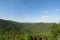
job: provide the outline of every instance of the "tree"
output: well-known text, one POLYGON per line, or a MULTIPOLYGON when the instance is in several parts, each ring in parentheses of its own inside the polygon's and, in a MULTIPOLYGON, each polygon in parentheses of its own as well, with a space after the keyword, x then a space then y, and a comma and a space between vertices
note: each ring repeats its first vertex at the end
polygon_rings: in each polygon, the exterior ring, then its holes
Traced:
POLYGON ((25 40, 33 40, 33 37, 27 33, 25 35, 25 40))
POLYGON ((56 23, 52 26, 51 30, 51 34, 53 34, 53 36, 54 40, 57 40, 58 32, 58 25, 56 23))

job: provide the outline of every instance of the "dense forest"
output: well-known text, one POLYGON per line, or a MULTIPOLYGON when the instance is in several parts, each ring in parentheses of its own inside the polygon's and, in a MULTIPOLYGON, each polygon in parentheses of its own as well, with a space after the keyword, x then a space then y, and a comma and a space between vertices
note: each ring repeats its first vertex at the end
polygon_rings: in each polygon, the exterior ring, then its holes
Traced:
POLYGON ((60 24, 58 23, 42 23, 44 22, 36 23, 22 23, 9 20, 6 20, 0 19, 0 40, 60 40, 60 24))

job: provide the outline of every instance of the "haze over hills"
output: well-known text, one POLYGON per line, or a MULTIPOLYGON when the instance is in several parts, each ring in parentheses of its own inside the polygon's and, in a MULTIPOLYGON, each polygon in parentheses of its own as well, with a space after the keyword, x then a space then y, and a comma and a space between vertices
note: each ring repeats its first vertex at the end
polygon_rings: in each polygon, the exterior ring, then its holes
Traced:
POLYGON ((11 32, 9 31, 20 33, 28 33, 26 32, 31 33, 38 33, 46 31, 48 32, 53 25, 55 23, 22 23, 13 21, 0 19, 0 31, 3 32, 11 32))

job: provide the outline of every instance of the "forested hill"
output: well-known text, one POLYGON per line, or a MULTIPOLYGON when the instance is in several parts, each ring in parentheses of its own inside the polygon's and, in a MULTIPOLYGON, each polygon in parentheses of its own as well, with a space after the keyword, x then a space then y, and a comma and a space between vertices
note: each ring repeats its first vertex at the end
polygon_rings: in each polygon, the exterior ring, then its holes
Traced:
POLYGON ((49 31, 51 27, 52 27, 54 23, 22 23, 13 21, 0 19, 0 32, 12 32, 23 33, 27 33, 25 32, 32 33, 39 33, 43 31, 49 31))

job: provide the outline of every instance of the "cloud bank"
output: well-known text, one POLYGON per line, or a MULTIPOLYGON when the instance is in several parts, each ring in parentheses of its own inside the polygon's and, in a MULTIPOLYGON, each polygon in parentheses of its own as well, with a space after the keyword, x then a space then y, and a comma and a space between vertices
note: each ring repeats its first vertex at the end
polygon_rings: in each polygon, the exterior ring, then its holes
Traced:
POLYGON ((60 17, 56 16, 55 17, 51 16, 40 16, 42 17, 34 18, 10 18, 6 20, 10 20, 20 22, 31 22, 35 23, 44 22, 49 22, 47 23, 51 22, 58 23, 60 22, 60 17))

